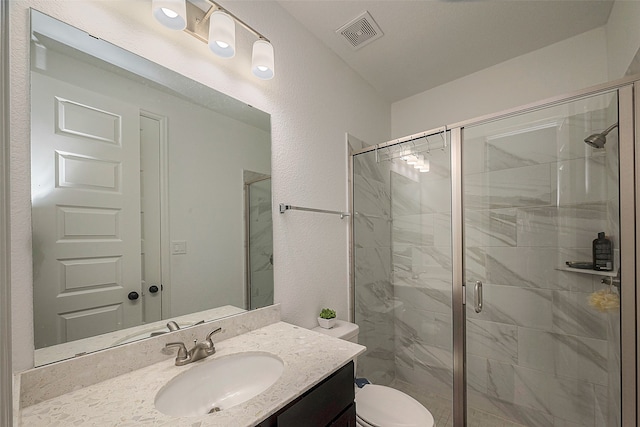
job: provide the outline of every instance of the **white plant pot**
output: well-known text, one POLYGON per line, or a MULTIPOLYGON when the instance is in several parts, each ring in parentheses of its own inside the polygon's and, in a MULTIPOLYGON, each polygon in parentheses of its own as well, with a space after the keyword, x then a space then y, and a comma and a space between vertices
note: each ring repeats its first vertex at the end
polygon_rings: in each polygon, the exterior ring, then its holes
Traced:
POLYGON ((330 329, 334 327, 336 322, 336 318, 328 319, 326 319, 318 317, 318 322, 319 326, 326 329, 330 329))

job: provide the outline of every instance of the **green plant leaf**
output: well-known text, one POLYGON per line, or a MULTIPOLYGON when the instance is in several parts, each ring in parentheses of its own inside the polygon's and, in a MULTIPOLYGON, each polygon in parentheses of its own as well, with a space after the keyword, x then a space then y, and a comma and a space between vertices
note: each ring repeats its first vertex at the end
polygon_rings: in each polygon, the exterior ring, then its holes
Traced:
POLYGON ((325 319, 331 319, 336 317, 336 313, 334 310, 327 308, 323 308, 320 313, 319 317, 325 319))

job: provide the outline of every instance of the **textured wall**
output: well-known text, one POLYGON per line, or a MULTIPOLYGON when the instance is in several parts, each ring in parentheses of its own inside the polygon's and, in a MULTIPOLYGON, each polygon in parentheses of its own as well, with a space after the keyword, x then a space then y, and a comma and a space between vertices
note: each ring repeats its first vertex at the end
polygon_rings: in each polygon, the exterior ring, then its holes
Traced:
POLYGON ((637 24, 640 19, 640 2, 636 1, 616 1, 610 14, 609 19, 605 27, 607 40, 607 50, 608 76, 610 80, 612 80, 623 77, 627 71, 634 57, 640 49, 640 26, 637 24))
POLYGON ((392 104, 392 137, 399 137, 500 111, 591 86, 607 81, 606 43, 605 30, 601 27, 552 45, 510 60, 392 104))
MULTIPOLYGON (((73 25, 265 111, 272 115, 272 131, 273 199, 275 204, 284 203, 343 211, 347 205, 347 154, 345 131, 371 143, 384 141, 390 136, 390 106, 366 83, 273 1, 241 1, 227 5, 231 11, 269 37, 275 47, 276 78, 265 82, 255 79, 250 72, 250 55, 252 38, 238 28, 237 55, 233 60, 223 60, 212 55, 206 45, 183 33, 167 30, 151 18, 150 1, 64 1, 26 0, 11 2, 12 47, 11 56, 12 66, 11 156, 12 286, 14 371, 31 368, 33 343, 32 322, 30 219, 28 56, 28 8, 32 7, 73 25)), ((316 312, 323 306, 335 306, 341 319, 347 319, 348 281, 348 243, 347 222, 335 217, 302 212, 289 212, 283 215, 274 214, 274 257, 275 301, 282 303, 282 319, 305 327, 315 327, 316 312)))

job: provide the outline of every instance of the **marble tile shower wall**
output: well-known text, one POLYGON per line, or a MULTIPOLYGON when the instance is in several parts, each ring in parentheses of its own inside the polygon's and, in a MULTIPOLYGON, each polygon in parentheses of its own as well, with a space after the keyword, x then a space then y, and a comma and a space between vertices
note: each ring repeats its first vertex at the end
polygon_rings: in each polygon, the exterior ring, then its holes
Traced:
MULTIPOLYGON (((609 389, 620 375, 612 349, 618 346, 618 314, 599 313, 588 305, 589 294, 603 287, 598 277, 555 270, 567 260, 591 260, 591 243, 598 231, 604 231, 617 242, 618 216, 611 213, 617 209, 617 194, 611 195, 611 187, 617 187, 616 151, 613 143, 607 150, 595 151, 583 143, 584 119, 576 115, 561 125, 496 139, 467 141, 465 187, 465 223, 468 283, 480 279, 484 284, 484 310, 478 314, 467 305, 469 370, 469 402, 471 406, 502 415, 528 426, 618 426, 617 413, 612 411, 618 391, 609 389)), ((473 301, 472 286, 468 287, 467 299, 473 301)))
POLYGON ((367 347, 367 351, 358 358, 357 376, 364 377, 377 384, 387 385, 394 379, 395 373, 394 348, 394 308, 395 304, 391 279, 391 220, 389 162, 376 163, 375 151, 356 156, 354 160, 353 203, 355 213, 354 217, 355 285, 355 321, 360 326, 359 342, 367 347))
MULTIPOLYGON (((612 122, 605 113, 574 116, 559 123, 507 137, 466 140, 464 162, 466 263, 468 283, 483 280, 485 309, 479 314, 467 308, 467 372, 469 405, 528 426, 620 426, 619 312, 599 313, 587 305, 590 293, 603 288, 599 277, 556 270, 569 260, 591 260, 591 243, 599 231, 605 231, 617 249, 619 241, 617 131, 610 133, 605 151, 588 148, 582 141, 591 129, 605 129, 612 122)), ((452 335, 451 184, 449 152, 433 151, 430 156, 431 172, 421 175, 400 161, 375 163, 375 154, 357 156, 354 165, 355 246, 356 270, 356 321, 361 327, 361 341, 369 350, 359 358, 358 374, 386 385, 394 376, 426 393, 434 393, 452 401, 453 357, 452 335)), ((615 265, 619 267, 619 251, 615 252, 615 265)), ((466 300, 474 301, 470 291, 466 300)))
POLYGON ((416 386, 426 394, 435 393, 452 402, 453 359, 451 235, 451 195, 450 154, 448 150, 433 150, 426 157, 430 163, 430 172, 418 173, 411 167, 397 161, 391 174, 393 279, 393 287, 397 305, 395 312, 395 354, 397 379, 416 386))
POLYGON ((249 217, 251 222, 250 227, 251 293, 251 309, 265 307, 274 303, 274 286, 272 257, 273 251, 273 238, 271 188, 271 179, 253 183, 250 192, 250 208, 249 217))

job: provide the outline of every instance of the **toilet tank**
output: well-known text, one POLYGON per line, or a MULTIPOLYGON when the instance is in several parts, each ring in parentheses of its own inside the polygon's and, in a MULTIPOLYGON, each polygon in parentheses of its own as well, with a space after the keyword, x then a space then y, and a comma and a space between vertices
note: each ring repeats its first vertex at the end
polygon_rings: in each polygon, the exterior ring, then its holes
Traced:
POLYGON ((334 327, 329 329, 323 328, 319 326, 314 328, 313 327, 313 331, 321 333, 349 341, 354 343, 358 343, 358 339, 359 327, 357 324, 345 321, 340 320, 336 320, 336 323, 334 327))

